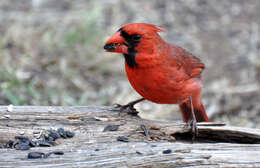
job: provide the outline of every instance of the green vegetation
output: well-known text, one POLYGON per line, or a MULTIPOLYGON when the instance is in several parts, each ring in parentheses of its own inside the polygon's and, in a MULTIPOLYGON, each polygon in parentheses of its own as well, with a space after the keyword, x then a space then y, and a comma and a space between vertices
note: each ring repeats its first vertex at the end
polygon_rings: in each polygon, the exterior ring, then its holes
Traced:
MULTIPOLYGON (((47 30, 42 28, 30 29, 21 26, 17 36, 7 35, 0 41, 0 54, 3 59, 0 63, 0 104, 29 105, 85 105, 87 102, 95 100, 94 92, 98 92, 95 85, 90 85, 85 81, 92 78, 96 75, 90 71, 108 71, 102 65, 103 62, 96 56, 98 52, 103 52, 102 43, 99 42, 103 40, 103 32, 98 27, 98 17, 100 17, 100 7, 97 7, 87 12, 81 12, 76 15, 68 25, 64 24, 51 25, 47 30), (84 78, 82 71, 88 72, 84 78)), ((108 104, 107 96, 103 96, 96 104, 108 104)), ((103 81, 93 81, 98 83, 103 81)))

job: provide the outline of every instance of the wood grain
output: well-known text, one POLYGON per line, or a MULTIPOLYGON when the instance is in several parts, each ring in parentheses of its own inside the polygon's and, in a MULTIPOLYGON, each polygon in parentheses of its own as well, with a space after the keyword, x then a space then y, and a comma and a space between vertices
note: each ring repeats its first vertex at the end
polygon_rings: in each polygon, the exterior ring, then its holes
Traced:
POLYGON ((191 143, 190 128, 183 123, 174 121, 170 122, 152 121, 124 114, 119 115, 117 110, 112 107, 102 107, 92 106, 76 107, 14 106, 10 112, 7 106, 0 106, 0 146, 21 133, 32 138, 34 131, 41 130, 63 128, 75 132, 74 138, 61 140, 61 144, 53 147, 49 147, 45 148, 41 147, 32 148, 28 151, 21 151, 13 149, 0 149, 0 167, 22 167, 26 168, 35 167, 60 167, 64 168, 77 167, 192 167, 260 167, 260 135, 260 129, 254 129, 226 126, 220 123, 200 123, 198 127, 199 133, 195 142, 191 143), (53 155, 45 159, 27 159, 28 152, 36 151, 43 152, 49 152, 61 149, 66 154, 59 156, 53 155), (114 124, 119 125, 119 130, 102 132, 108 124, 114 124), (117 141, 117 136, 124 136, 129 138, 129 142, 123 142, 117 141), (149 136, 145 136, 144 132, 140 127, 141 124, 145 125, 148 130, 149 136), (169 149, 173 152, 163 155, 163 151, 169 149))

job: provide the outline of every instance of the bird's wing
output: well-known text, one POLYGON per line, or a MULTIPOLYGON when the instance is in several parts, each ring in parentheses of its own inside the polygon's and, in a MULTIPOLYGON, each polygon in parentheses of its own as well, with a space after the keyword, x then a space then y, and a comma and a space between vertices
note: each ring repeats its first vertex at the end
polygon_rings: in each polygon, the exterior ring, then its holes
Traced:
POLYGON ((177 63, 178 69, 183 69, 188 78, 199 77, 205 67, 205 66, 200 60, 200 59, 194 56, 190 53, 180 47, 175 46, 170 48, 172 48, 172 55, 178 64, 177 63))
POLYGON ((205 65, 201 62, 199 58, 196 57, 189 53, 187 54, 189 55, 184 58, 184 62, 183 67, 184 69, 190 77, 199 77, 205 67, 205 65))

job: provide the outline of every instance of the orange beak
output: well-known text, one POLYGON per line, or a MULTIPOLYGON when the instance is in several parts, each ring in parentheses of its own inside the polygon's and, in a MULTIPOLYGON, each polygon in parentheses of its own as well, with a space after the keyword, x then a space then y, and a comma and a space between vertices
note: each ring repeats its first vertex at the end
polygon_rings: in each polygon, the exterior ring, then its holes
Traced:
POLYGON ((127 43, 124 38, 120 35, 120 32, 117 32, 111 36, 106 42, 104 48, 106 52, 112 52, 128 54, 128 48, 127 43))

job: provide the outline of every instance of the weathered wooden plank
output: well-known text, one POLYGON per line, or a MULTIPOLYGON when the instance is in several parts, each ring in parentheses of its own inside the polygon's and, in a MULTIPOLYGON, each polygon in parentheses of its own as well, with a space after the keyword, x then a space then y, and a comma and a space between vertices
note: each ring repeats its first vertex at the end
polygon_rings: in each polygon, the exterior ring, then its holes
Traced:
POLYGON ((8 111, 6 106, 0 106, 0 145, 5 143, 19 133, 23 133, 27 136, 32 137, 34 130, 44 130, 62 127, 76 133, 75 137, 71 139, 60 140, 61 144, 53 147, 43 148, 41 147, 31 148, 30 151, 35 151, 48 152, 56 150, 62 150, 65 154, 61 156, 53 155, 45 159, 27 159, 27 154, 29 151, 20 151, 13 149, 0 149, 0 167, 101 167, 205 167, 260 167, 260 144, 253 144, 260 142, 260 130, 256 129, 223 126, 221 125, 202 123, 198 126, 199 130, 199 134, 196 142, 192 143, 190 140, 189 128, 181 122, 165 122, 146 120, 125 114, 119 115, 117 111, 112 107, 99 107, 95 106, 81 107, 61 107, 17 106, 8 111), (109 124, 115 124, 120 125, 118 131, 109 132, 103 132, 103 129, 109 124), (148 128, 149 136, 145 137, 143 131, 139 129, 142 123, 148 128), (129 143, 117 141, 117 136, 125 136, 129 138, 129 143), (168 154, 162 154, 165 149, 170 149, 173 151, 168 154), (235 143, 219 143, 228 141, 235 143))

